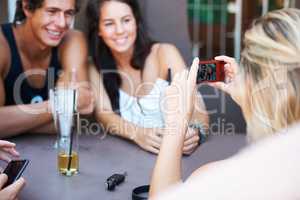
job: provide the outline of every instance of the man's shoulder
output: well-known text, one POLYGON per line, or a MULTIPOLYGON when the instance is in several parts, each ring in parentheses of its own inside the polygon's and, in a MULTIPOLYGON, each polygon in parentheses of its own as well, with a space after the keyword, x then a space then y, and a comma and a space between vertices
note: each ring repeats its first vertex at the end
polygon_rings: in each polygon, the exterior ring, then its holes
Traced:
POLYGON ((3 73, 4 73, 7 66, 9 62, 10 54, 10 48, 8 43, 4 36, 3 31, 2 33, 2 29, 0 29, 0 74, 3 75, 3 73))
POLYGON ((85 40, 85 36, 84 33, 78 30, 71 29, 73 30, 69 30, 66 34, 63 40, 61 45, 63 45, 69 42, 72 42, 85 40))
POLYGON ((74 49, 78 50, 79 49, 87 48, 87 44, 85 36, 81 31, 75 30, 69 30, 66 34, 58 48, 59 50, 59 54, 60 54, 67 51, 73 51, 74 49))
POLYGON ((2 24, 0 24, 0 48, 6 48, 4 49, 9 50, 9 45, 7 40, 3 32, 2 28, 2 24))
POLYGON ((62 56, 68 54, 76 55, 77 50, 78 51, 81 51, 84 55, 87 49, 87 44, 85 36, 83 33, 77 30, 69 30, 65 36, 62 42, 59 46, 59 53, 60 57, 64 57, 62 56))

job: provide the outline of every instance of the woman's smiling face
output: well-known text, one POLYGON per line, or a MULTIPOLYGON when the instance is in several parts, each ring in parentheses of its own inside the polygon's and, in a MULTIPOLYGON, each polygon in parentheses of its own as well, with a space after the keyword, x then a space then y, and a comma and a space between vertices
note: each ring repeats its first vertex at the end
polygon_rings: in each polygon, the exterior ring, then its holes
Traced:
POLYGON ((101 12, 99 23, 99 32, 98 34, 103 40, 113 53, 124 53, 129 51, 134 48, 134 44, 136 40, 137 34, 137 27, 136 20, 133 13, 131 8, 125 3, 120 2, 116 1, 107 1, 100 6, 100 14, 101 12))

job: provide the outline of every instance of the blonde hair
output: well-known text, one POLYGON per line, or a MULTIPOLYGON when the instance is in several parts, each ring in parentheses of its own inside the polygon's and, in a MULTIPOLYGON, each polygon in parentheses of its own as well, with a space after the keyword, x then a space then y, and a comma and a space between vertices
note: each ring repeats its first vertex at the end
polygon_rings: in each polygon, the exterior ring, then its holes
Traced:
POLYGON ((247 123, 248 135, 250 140, 256 140, 283 130, 288 126, 300 120, 300 10, 291 8, 273 11, 258 19, 254 22, 252 28, 245 33, 244 44, 244 49, 242 53, 241 64, 246 81, 247 89, 248 108, 251 112, 244 112, 247 123))

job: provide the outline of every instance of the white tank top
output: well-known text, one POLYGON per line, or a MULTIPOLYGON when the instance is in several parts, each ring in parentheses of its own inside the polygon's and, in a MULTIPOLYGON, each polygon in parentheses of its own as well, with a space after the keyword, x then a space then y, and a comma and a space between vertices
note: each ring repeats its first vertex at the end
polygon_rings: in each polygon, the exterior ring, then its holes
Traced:
POLYGON ((126 92, 121 89, 119 89, 120 114, 124 119, 137 125, 146 128, 163 127, 164 125, 163 113, 161 112, 160 102, 164 94, 165 89, 168 85, 168 81, 158 78, 155 83, 151 91, 146 95, 140 98, 135 97, 127 94, 126 92))

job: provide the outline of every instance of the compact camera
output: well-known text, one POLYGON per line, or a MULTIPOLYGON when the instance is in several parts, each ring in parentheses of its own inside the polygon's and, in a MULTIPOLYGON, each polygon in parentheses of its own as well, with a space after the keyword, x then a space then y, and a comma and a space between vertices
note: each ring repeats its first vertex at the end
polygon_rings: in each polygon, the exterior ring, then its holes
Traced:
POLYGON ((209 60, 207 61, 200 61, 199 63, 199 67, 197 75, 197 85, 198 83, 209 82, 217 82, 222 81, 223 83, 225 79, 225 75, 224 68, 225 62, 221 61, 213 60, 209 60))

